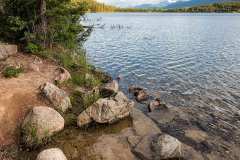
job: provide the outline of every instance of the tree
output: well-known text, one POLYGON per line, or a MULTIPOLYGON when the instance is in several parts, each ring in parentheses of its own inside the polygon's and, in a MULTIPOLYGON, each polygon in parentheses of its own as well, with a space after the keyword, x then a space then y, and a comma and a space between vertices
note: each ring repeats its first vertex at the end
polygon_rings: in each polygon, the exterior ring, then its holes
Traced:
POLYGON ((37 8, 36 6, 37 10, 37 18, 38 16, 37 20, 36 33, 40 35, 42 34, 43 36, 43 42, 42 46, 45 47, 46 47, 46 43, 47 29, 47 25, 46 12, 47 8, 46 5, 46 1, 44 0, 37 0, 37 8))
POLYGON ((79 3, 72 3, 71 0, 3 0, 4 8, 4 13, 1 13, 0 20, 1 21, 0 26, 0 37, 5 41, 19 43, 27 45, 29 43, 38 45, 42 48, 46 48, 51 47, 55 45, 61 45, 65 47, 72 48, 77 44, 77 35, 83 30, 79 22, 80 16, 82 16, 85 12, 87 10, 86 5, 79 3))

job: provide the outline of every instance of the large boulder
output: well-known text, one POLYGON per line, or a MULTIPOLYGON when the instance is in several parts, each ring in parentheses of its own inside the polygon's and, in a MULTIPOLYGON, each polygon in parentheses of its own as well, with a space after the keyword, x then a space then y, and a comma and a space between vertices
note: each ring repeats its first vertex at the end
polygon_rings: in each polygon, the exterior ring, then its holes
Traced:
POLYGON ((12 55, 16 54, 18 52, 17 45, 12 45, 4 44, 0 44, 0 60, 3 60, 12 55))
POLYGON ((99 137, 97 141, 93 146, 93 152, 95 156, 95 159, 100 160, 134 160, 136 159, 134 155, 131 151, 131 149, 125 141, 123 141, 116 136, 112 135, 105 135, 100 137, 99 137))
POLYGON ((124 94, 123 92, 118 92, 115 97, 107 98, 102 98, 100 99, 91 106, 89 107, 78 116, 78 126, 81 127, 90 123, 93 122, 102 123, 100 124, 108 123, 110 124, 115 122, 128 116, 129 116, 131 111, 134 106, 134 102, 130 101, 124 94))
POLYGON ((33 107, 33 108, 28 114, 24 120, 22 126, 22 142, 28 146, 32 146, 40 144, 47 138, 60 131, 64 128, 64 119, 58 112, 51 108, 42 106, 37 106, 39 107, 33 107))
POLYGON ((100 94, 104 97, 108 97, 113 95, 113 94, 118 92, 119 90, 119 86, 117 81, 115 80, 114 80, 110 82, 105 84, 101 87, 100 88, 100 94))
POLYGON ((71 80, 71 75, 65 68, 61 67, 57 68, 55 73, 56 75, 55 80, 54 78, 55 83, 60 84, 69 80, 70 78, 71 80))
POLYGON ((58 148, 50 148, 52 149, 48 149, 44 150, 38 154, 37 158, 35 159, 38 160, 67 160, 67 159, 63 152, 58 148))
POLYGON ((52 103, 56 110, 63 112, 65 112, 67 109, 72 107, 71 102, 69 97, 65 91, 59 88, 53 84, 47 82, 41 86, 40 87, 41 93, 52 103))

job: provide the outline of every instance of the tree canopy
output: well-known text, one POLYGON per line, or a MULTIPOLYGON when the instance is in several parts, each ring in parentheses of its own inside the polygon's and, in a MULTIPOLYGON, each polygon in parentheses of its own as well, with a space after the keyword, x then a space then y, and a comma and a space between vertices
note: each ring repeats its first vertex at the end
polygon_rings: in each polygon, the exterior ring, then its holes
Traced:
POLYGON ((0 36, 2 40, 10 42, 33 43, 39 45, 43 47, 48 47, 57 44, 61 44, 72 48, 77 39, 77 35, 82 29, 82 28, 79 22, 80 17, 87 10, 87 6, 82 3, 77 3, 73 4, 71 0, 1 0, 2 11, 0 13, 0 22, 1 20, 0 29, 0 36))

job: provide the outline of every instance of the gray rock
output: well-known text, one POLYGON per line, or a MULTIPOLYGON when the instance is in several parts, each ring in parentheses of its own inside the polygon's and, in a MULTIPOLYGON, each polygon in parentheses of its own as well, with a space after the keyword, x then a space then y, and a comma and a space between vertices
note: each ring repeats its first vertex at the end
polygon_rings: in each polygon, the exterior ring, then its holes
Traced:
POLYGON ((38 154, 37 158, 35 159, 38 160, 67 160, 67 159, 63 152, 58 148, 50 148, 52 149, 48 149, 44 150, 38 154))
POLYGON ((105 84, 101 87, 100 88, 100 94, 104 97, 109 97, 113 95, 113 94, 118 92, 119 90, 119 86, 117 81, 115 80, 114 80, 110 82, 105 84))
POLYGON ((89 107, 78 116, 78 126, 81 127, 90 123, 94 121, 94 122, 101 123, 108 123, 110 124, 115 122, 128 116, 129 116, 131 111, 134 106, 134 102, 130 101, 122 92, 118 92, 115 97, 109 98, 104 98, 100 99, 91 106, 89 107))
POLYGON ((166 134, 163 134, 158 137, 159 138, 154 139, 154 140, 152 144, 153 149, 156 153, 155 155, 155 159, 167 159, 176 158, 180 158, 182 157, 181 153, 182 149, 182 145, 180 141, 177 139, 171 136, 166 134))
POLYGON ((47 82, 41 86, 40 87, 41 93, 52 103, 56 110, 63 112, 64 112, 68 109, 72 107, 70 99, 65 91, 59 88, 53 84, 47 82))
POLYGON ((12 45, 4 44, 0 44, 0 60, 3 60, 12 55, 16 54, 18 52, 17 45, 12 45))
POLYGON ((60 131, 64 128, 64 120, 63 118, 58 112, 51 108, 42 106, 37 106, 39 107, 33 107, 33 108, 28 114, 24 120, 22 126, 22 134, 23 132, 22 140, 26 145, 31 146, 37 145, 42 143, 44 139, 45 139, 60 131))
POLYGON ((71 75, 65 68, 61 67, 60 67, 56 69, 56 74, 55 72, 56 76, 54 80, 57 84, 60 84, 69 80, 70 78, 71 80, 71 75))

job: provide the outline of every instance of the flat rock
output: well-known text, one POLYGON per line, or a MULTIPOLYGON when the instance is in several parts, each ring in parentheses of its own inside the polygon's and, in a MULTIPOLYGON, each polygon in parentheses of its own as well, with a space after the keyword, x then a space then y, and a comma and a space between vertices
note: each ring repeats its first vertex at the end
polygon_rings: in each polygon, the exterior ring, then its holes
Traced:
POLYGON ((136 159, 134 155, 131 151, 131 149, 126 142, 125 142, 121 140, 116 136, 112 135, 105 135, 100 137, 99 137, 97 141, 93 146, 93 151, 94 155, 96 155, 95 159, 100 160, 134 160, 136 159))
POLYGON ((143 136, 136 146, 133 148, 133 152, 134 152, 136 156, 143 160, 152 160, 154 157, 154 153, 151 147, 151 145, 153 141, 155 135, 154 134, 151 134, 143 136))
POLYGON ((161 131, 155 123, 141 111, 139 109, 135 108, 133 108, 133 109, 130 115, 131 115, 131 116, 133 120, 133 128, 138 136, 143 136, 151 134, 156 134, 161 133, 161 131))

